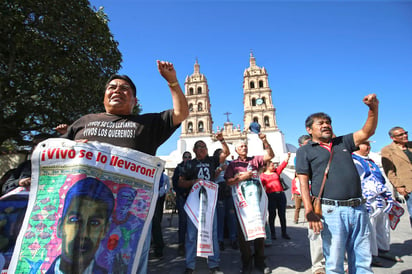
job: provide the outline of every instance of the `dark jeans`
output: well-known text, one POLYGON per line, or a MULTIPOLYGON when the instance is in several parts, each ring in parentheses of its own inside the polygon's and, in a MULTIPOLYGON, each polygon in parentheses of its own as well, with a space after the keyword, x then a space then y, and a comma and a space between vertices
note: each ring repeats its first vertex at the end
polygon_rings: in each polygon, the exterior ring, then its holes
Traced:
POLYGON ((218 226, 218 241, 223 242, 224 240, 224 229, 225 219, 228 226, 229 237, 232 242, 236 240, 237 234, 237 218, 234 209, 233 199, 232 196, 227 196, 229 197, 225 197, 221 200, 218 200, 217 204, 218 226))
POLYGON ((264 238, 260 238, 253 240, 254 249, 254 253, 253 255, 250 245, 250 241, 246 241, 239 223, 238 221, 238 231, 239 247, 241 255, 242 264, 243 268, 247 268, 251 266, 252 264, 252 260, 254 254, 254 257, 254 262, 256 267, 263 267, 265 264, 264 259, 265 261, 264 250, 264 238))
POLYGON ((269 218, 269 225, 272 237, 276 235, 275 228, 274 224, 276 216, 276 210, 278 214, 281 226, 281 231, 282 235, 286 234, 286 196, 284 192, 273 192, 268 194, 268 198, 269 202, 268 204, 269 218))
POLYGON ((164 246, 164 243, 162 233, 162 226, 161 226, 163 214, 163 210, 165 198, 165 194, 164 196, 158 198, 157 203, 156 201, 156 206, 152 221, 152 240, 155 253, 160 254, 162 254, 164 246))
POLYGON ((177 194, 176 199, 176 204, 178 212, 178 243, 180 244, 184 244, 185 242, 186 233, 187 229, 187 215, 184 209, 184 206, 186 202, 186 198, 181 195, 177 194))

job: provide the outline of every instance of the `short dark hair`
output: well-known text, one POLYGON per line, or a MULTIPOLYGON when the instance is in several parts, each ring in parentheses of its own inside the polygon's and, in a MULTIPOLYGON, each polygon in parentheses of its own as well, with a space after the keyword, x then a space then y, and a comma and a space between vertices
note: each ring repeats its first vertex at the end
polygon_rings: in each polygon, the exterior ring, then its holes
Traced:
POLYGON ((303 145, 306 140, 310 140, 312 138, 308 135, 303 135, 299 137, 298 140, 299 145, 303 145))
POLYGON ((195 149, 199 146, 198 145, 202 143, 206 145, 207 144, 203 141, 201 140, 197 140, 199 141, 196 141, 194 145, 194 149, 195 149))
POLYGON ((53 135, 52 134, 44 133, 40 133, 38 134, 33 136, 33 138, 32 142, 34 146, 38 145, 41 142, 47 139, 52 138, 53 138, 53 135))
POLYGON ((190 151, 186 151, 182 154, 182 158, 185 158, 185 155, 190 155, 190 158, 192 156, 190 151))
POLYGON ((390 137, 394 137, 393 133, 395 130, 404 129, 402 127, 396 126, 392 128, 391 128, 388 133, 390 137))
POLYGON ((107 207, 107 214, 106 219, 108 220, 113 210, 115 201, 113 194, 109 187, 99 180, 91 177, 87 177, 82 179, 77 182, 67 191, 63 207, 62 218, 64 218, 71 203, 74 198, 83 197, 92 199, 93 201, 106 203, 107 207))
POLYGON ((321 112, 317 112, 319 113, 310 114, 312 115, 308 116, 305 122, 305 128, 311 128, 314 122, 314 119, 327 119, 331 124, 332 122, 331 118, 328 114, 321 112))
POLYGON ((221 152, 222 154, 223 149, 219 148, 215 150, 213 154, 214 157, 220 157, 221 152))
POLYGON ((106 83, 105 88, 107 88, 110 82, 115 79, 121 79, 127 82, 128 82, 132 89, 135 97, 136 97, 136 87, 132 80, 126 75, 122 75, 114 74, 113 76, 112 74, 106 83))

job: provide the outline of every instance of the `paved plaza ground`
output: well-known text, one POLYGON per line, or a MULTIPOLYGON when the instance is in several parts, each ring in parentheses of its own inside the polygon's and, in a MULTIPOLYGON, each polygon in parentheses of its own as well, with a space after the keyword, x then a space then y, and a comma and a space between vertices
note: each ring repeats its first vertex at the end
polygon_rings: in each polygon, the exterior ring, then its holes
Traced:
MULTIPOLYGON (((290 240, 285 240, 279 237, 275 240, 271 246, 265 248, 266 263, 274 273, 311 273, 311 267, 309 249, 309 240, 307 237, 307 223, 303 221, 303 211, 301 211, 301 221, 297 224, 293 223, 294 208, 287 208, 287 215, 288 233, 292 239, 290 240)), ((405 207, 405 213, 402 218, 395 231, 391 231, 391 253, 400 257, 404 262, 395 262, 381 259, 385 267, 373 267, 374 273, 381 274, 395 273, 412 274, 412 230, 409 223, 408 214, 405 207)), ((160 259, 150 257, 149 263, 148 273, 152 274, 165 273, 183 273, 185 269, 185 257, 178 256, 177 231, 177 224, 178 218, 177 214, 165 213, 163 218, 164 238, 166 246, 164 250, 164 256, 160 259)), ((221 252, 221 271, 227 274, 238 273, 241 267, 240 252, 231 248, 227 239, 225 250, 221 252)), ((205 259, 199 258, 197 260, 195 273, 209 273, 205 259)), ((278 219, 276 219, 276 228, 279 236, 280 230, 278 219)))

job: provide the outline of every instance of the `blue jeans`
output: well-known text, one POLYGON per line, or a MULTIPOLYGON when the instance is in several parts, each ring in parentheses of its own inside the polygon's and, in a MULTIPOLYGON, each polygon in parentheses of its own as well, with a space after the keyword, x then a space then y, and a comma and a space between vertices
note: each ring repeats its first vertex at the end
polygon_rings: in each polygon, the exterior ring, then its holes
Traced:
MULTIPOLYGON (((186 249, 186 268, 194 270, 196 261, 197 241, 198 231, 196 227, 188 217, 187 220, 187 232, 185 245, 186 249)), ((208 265, 210 269, 217 267, 219 267, 220 257, 220 252, 218 244, 217 233, 217 215, 215 210, 213 225, 213 230, 212 234, 213 240, 213 249, 214 255, 208 257, 208 265)))
POLYGON ((404 198, 406 199, 406 203, 408 211, 410 216, 409 219, 410 217, 410 223, 412 227, 412 196, 411 198, 412 194, 412 193, 410 193, 404 198))
POLYGON ((186 198, 179 194, 177 194, 176 199, 176 204, 178 212, 178 243, 180 244, 184 244, 185 242, 186 233, 187 229, 187 215, 184 209, 184 206, 186 202, 186 198))
POLYGON ((224 240, 224 229, 225 219, 228 225, 229 237, 232 242, 237 240, 237 219, 234 209, 233 199, 232 196, 229 196, 217 201, 218 228, 218 241, 223 242, 224 240))
POLYGON ((369 217, 365 206, 361 205, 357 207, 339 206, 322 205, 323 222, 324 228, 322 232, 323 251, 326 261, 326 273, 344 273, 344 259, 346 250, 348 258, 348 266, 349 274, 354 273, 373 273, 371 269, 371 263, 372 257, 370 249, 370 228, 369 217))

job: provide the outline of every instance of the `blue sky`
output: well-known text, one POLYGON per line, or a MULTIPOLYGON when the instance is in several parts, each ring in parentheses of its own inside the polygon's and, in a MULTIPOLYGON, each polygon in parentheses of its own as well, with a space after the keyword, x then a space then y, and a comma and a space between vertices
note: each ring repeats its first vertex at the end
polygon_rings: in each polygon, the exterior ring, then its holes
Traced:
MULTIPOLYGON (((137 95, 143 108, 143 113, 160 111, 171 107, 172 103, 168 87, 157 71, 156 60, 167 60, 174 63, 182 89, 186 76, 193 73, 193 66, 197 57, 201 70, 208 80, 212 107, 213 128, 222 127, 226 119, 225 112, 231 112, 230 121, 243 127, 243 72, 249 65, 249 54, 252 49, 258 65, 267 69, 279 129, 283 132, 287 143, 297 145, 297 138, 306 132, 303 121, 312 113, 322 111, 331 115, 334 132, 339 136, 362 128, 367 116, 367 108, 362 102, 362 98, 369 93, 376 93, 380 102, 380 116, 377 130, 373 138, 372 151, 376 152, 390 142, 387 132, 393 126, 398 125, 412 131, 411 113, 412 91, 412 1, 217 1, 195 0, 187 1, 91 0, 91 5, 97 8, 103 6, 110 20, 109 26, 123 56, 121 73, 131 76, 137 87, 137 95)), ((158 155, 166 155, 175 149, 180 133, 180 128, 158 151, 158 155)))

